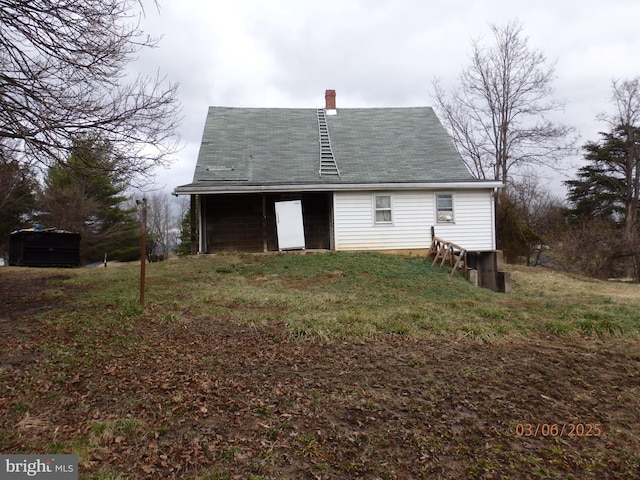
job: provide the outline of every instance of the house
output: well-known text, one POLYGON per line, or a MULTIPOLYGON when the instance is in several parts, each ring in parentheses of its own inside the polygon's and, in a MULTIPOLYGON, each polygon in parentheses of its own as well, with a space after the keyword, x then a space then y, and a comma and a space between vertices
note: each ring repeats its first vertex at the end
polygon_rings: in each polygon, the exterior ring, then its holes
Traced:
POLYGON ((232 251, 257 252, 293 249, 323 249, 345 251, 366 250, 427 253, 434 233, 471 251, 492 251, 496 249, 494 195, 502 182, 478 180, 472 177, 431 107, 336 109, 335 90, 326 90, 325 108, 245 108, 209 107, 192 184, 176 187, 174 195, 191 195, 193 244, 199 254, 232 251))

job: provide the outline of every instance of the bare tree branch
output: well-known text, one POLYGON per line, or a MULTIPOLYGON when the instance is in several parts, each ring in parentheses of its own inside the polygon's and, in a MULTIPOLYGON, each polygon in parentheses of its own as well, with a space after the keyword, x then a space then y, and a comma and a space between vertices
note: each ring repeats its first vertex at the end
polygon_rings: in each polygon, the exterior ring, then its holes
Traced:
POLYGON ((25 155, 35 159, 47 167, 67 159, 75 138, 86 136, 100 137, 112 145, 122 174, 132 178, 149 174, 153 166, 167 164, 176 147, 176 133, 179 121, 177 88, 160 75, 151 78, 140 76, 132 80, 128 78, 126 69, 141 49, 156 47, 158 39, 146 36, 138 27, 143 4, 134 0, 0 0, 0 139, 18 140, 25 155))

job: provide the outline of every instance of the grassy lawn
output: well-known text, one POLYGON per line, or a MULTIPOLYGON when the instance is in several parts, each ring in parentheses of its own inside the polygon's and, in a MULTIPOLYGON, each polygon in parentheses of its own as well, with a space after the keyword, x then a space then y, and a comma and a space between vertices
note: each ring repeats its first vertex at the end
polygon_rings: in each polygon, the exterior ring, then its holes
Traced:
MULTIPOLYGON (((640 331, 640 285, 610 283, 570 277, 547 270, 513 267, 514 294, 504 295, 473 287, 459 276, 452 277, 423 259, 376 254, 323 253, 325 254, 245 256, 233 255, 165 262, 148 266, 147 314, 158 315, 168 321, 178 321, 183 317, 223 318, 235 322, 261 324, 283 320, 295 337, 357 337, 392 333, 414 337, 451 336, 484 340, 549 332, 554 335, 637 336, 640 331)), ((83 297, 76 300, 79 309, 88 309, 95 318, 102 311, 115 316, 144 315, 138 304, 139 267, 128 265, 115 268, 71 271, 72 275, 66 282, 83 288, 83 297)))
POLYGON ((4 310, 0 315, 0 450, 4 453, 78 453, 82 478, 184 478, 188 479, 259 478, 640 478, 640 286, 565 276, 548 270, 511 267, 514 292, 508 296, 477 288, 420 258, 366 253, 303 254, 229 255, 180 259, 147 266, 146 308, 138 305, 139 266, 126 264, 93 269, 0 269, 4 310))

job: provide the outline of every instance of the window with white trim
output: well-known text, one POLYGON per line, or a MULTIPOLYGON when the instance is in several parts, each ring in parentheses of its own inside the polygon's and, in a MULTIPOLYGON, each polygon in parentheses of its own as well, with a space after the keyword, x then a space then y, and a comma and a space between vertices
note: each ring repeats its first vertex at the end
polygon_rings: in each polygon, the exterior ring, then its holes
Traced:
POLYGON ((375 224, 387 224, 392 223, 392 200, 390 194, 386 194, 382 195, 376 194, 373 199, 374 209, 374 214, 375 224))
POLYGON ((454 223, 453 194, 436 194, 436 219, 438 223, 454 223))

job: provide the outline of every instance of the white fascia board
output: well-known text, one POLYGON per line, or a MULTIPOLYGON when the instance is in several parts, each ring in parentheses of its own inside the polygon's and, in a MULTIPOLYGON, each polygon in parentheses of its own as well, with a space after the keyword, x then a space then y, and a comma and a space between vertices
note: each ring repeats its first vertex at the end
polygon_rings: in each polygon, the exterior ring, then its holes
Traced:
POLYGON ((321 184, 257 185, 200 186, 191 184, 178 187, 174 189, 173 195, 213 194, 234 193, 292 192, 348 191, 374 191, 421 190, 474 190, 503 188, 504 184, 499 181, 470 181, 468 182, 426 182, 404 183, 339 184, 321 184))

